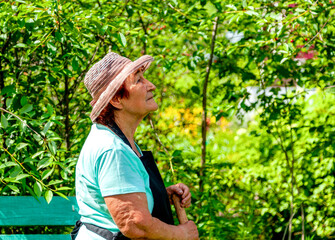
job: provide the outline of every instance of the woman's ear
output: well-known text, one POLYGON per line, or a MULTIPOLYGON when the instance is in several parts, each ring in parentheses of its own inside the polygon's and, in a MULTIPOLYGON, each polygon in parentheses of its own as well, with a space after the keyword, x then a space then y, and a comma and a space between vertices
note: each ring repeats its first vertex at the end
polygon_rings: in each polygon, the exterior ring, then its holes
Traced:
POLYGON ((110 104, 117 109, 121 110, 123 107, 122 103, 121 102, 121 97, 114 97, 110 100, 110 104))

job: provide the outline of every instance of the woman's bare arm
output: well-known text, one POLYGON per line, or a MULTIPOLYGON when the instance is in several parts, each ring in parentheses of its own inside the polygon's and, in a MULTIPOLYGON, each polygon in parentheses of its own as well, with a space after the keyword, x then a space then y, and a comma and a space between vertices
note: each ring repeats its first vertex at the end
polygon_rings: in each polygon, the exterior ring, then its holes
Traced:
POLYGON ((117 195, 105 197, 105 201, 109 211, 116 224, 122 233, 127 237, 131 239, 143 239, 182 240, 198 240, 198 231, 196 225, 191 221, 181 225, 176 226, 167 224, 156 218, 152 217, 148 209, 147 199, 145 193, 131 193, 127 194, 117 195))

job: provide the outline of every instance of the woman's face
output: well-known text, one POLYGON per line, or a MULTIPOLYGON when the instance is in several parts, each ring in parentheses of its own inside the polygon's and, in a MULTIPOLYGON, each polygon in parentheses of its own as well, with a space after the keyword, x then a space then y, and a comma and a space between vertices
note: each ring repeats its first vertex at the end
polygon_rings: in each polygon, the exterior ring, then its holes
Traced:
POLYGON ((150 112, 157 110, 158 106, 153 97, 153 92, 157 87, 149 81, 143 77, 143 72, 140 70, 133 74, 126 80, 126 84, 125 86, 129 93, 129 96, 126 98, 121 98, 121 102, 123 106, 123 110, 133 115, 135 115, 141 118, 145 116, 150 112))

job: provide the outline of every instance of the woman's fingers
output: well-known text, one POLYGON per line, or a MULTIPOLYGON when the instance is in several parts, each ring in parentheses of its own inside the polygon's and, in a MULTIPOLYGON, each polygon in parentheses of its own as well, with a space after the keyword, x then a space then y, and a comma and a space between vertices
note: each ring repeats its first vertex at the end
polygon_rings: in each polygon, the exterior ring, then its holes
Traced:
POLYGON ((186 208, 190 206, 191 204, 191 194, 188 195, 184 198, 182 199, 181 204, 182 207, 186 207, 186 208))
POLYGON ((174 194, 181 195, 183 194, 183 190, 179 187, 176 185, 172 185, 168 187, 167 190, 168 194, 170 195, 174 194))
POLYGON ((181 202, 181 206, 185 208, 186 206, 186 208, 190 206, 191 204, 191 194, 189 189, 186 185, 182 183, 178 183, 177 186, 182 190, 182 194, 180 195, 182 200, 181 202))
POLYGON ((181 199, 181 206, 184 208, 186 208, 190 206, 191 204, 191 195, 190 190, 186 185, 182 183, 177 183, 179 184, 169 186, 167 189, 168 194, 170 199, 170 203, 172 204, 172 195, 174 194, 178 195, 181 199))
POLYGON ((183 192, 181 198, 182 196, 182 199, 186 198, 186 196, 190 195, 190 191, 188 187, 184 184, 182 183, 178 183, 177 185, 183 192))

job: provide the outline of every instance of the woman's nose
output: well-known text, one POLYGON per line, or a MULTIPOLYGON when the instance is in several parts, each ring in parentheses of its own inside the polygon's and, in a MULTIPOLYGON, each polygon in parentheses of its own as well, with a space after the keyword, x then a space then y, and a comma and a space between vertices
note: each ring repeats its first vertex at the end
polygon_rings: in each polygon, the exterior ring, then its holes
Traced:
POLYGON ((146 79, 144 80, 146 80, 147 88, 148 91, 153 91, 157 88, 156 87, 153 83, 146 79))

